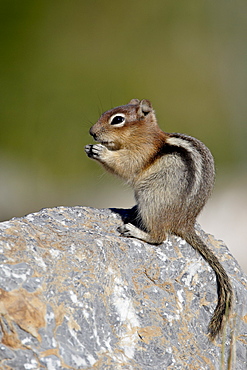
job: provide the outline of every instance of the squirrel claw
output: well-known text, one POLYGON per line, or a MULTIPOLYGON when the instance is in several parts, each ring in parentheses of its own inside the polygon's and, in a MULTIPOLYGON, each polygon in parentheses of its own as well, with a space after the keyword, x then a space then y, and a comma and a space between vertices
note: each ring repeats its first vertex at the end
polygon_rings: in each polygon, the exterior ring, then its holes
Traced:
POLYGON ((94 145, 90 144, 85 146, 85 151, 88 156, 89 157, 95 159, 96 159, 100 158, 103 151, 103 150, 107 149, 101 144, 96 144, 94 145))
POLYGON ((130 223, 128 223, 123 225, 119 227, 118 226, 118 231, 120 232, 122 236, 127 237, 134 237, 133 232, 136 228, 135 226, 130 223))

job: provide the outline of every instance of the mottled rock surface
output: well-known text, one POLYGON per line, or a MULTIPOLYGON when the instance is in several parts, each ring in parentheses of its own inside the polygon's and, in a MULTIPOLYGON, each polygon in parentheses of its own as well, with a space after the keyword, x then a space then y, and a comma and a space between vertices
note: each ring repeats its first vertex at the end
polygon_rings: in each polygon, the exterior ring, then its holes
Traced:
MULTIPOLYGON (((180 238, 172 236, 160 246, 153 246, 135 239, 120 237, 116 229, 122 222, 120 215, 124 214, 124 210, 101 210, 81 207, 48 209, 0 224, 0 369, 6 370, 13 369, 113 369, 153 370, 168 369, 221 369, 221 338, 214 343, 208 340, 207 327, 217 300, 215 275, 205 261, 187 244, 180 238)), ((225 360, 231 352, 234 370, 247 370, 247 288, 246 278, 224 244, 207 235, 198 226, 198 231, 219 258, 231 278, 235 294, 235 305, 224 341, 225 360)))

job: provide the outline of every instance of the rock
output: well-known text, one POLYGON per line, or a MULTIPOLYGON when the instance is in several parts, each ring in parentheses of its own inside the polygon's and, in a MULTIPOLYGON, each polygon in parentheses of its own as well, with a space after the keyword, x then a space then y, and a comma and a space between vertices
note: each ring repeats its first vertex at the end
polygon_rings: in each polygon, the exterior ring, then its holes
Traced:
POLYGON ((121 237, 116 229, 122 222, 121 217, 127 212, 123 210, 101 210, 82 207, 48 209, 0 224, 0 365, 2 370, 17 369, 125 369, 142 370, 171 369, 221 369, 221 352, 223 347, 226 362, 230 354, 233 362, 232 369, 239 370, 246 369, 247 321, 247 303, 246 278, 224 244, 207 235, 198 227, 198 231, 219 258, 231 278, 235 294, 235 305, 222 346, 220 337, 215 343, 210 342, 207 335, 207 327, 217 300, 215 275, 206 262, 182 239, 172 236, 158 247, 133 239, 121 237))

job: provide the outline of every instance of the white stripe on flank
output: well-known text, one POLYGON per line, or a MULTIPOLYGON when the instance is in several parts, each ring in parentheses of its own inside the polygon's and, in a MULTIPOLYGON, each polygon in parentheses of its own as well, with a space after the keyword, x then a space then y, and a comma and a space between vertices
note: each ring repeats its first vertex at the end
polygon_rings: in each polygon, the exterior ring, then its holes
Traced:
POLYGON ((195 170, 195 180, 193 186, 191 190, 191 195, 195 194, 199 188, 202 180, 202 157, 195 147, 192 146, 190 142, 185 139, 187 138, 179 138, 171 137, 167 139, 167 143, 171 145, 183 148, 189 152, 193 161, 195 170))

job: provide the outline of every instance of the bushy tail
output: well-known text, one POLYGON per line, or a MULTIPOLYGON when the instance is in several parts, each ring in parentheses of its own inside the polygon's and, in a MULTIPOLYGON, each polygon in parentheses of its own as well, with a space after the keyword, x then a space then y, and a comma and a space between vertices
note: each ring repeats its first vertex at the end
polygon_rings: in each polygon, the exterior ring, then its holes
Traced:
POLYGON ((210 322, 209 327, 209 335, 212 340, 220 333, 223 327, 224 320, 228 318, 232 304, 233 296, 232 288, 227 274, 218 259, 213 253, 206 245, 196 233, 193 229, 190 233, 184 233, 180 236, 187 242, 196 250, 201 254, 203 258, 207 261, 216 274, 218 297, 218 302, 210 322))

